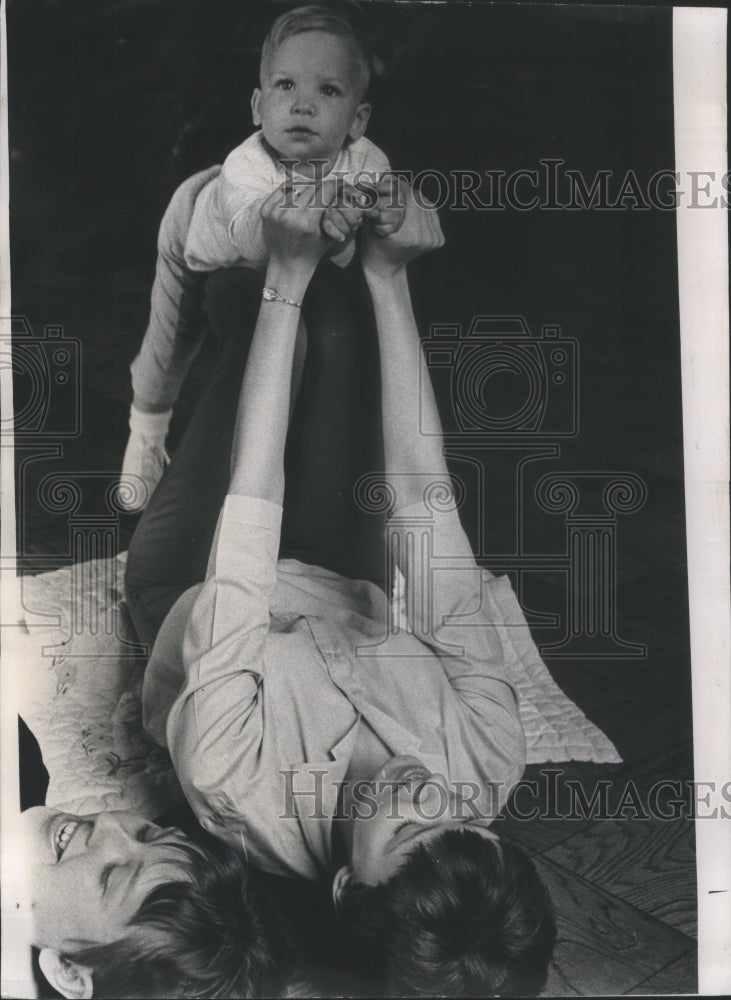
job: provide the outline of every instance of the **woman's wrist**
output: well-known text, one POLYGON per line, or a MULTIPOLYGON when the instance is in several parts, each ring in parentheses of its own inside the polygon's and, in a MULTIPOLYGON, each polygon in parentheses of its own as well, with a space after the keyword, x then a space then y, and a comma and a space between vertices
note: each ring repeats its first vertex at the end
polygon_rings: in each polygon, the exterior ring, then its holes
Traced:
POLYGON ((272 256, 268 263, 265 280, 265 286, 274 289, 284 299, 301 303, 316 268, 316 263, 300 260, 285 259, 280 260, 272 256))
POLYGON ((364 265, 364 275, 368 286, 373 296, 391 291, 404 291, 408 294, 408 281, 405 264, 392 270, 384 271, 364 265))

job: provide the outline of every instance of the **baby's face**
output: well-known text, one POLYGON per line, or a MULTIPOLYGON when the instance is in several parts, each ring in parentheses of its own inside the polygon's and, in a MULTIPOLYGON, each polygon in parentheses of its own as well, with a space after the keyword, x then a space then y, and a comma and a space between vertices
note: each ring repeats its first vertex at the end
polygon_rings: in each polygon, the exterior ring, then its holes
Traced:
POLYGON ((361 102, 361 79, 355 55, 346 40, 317 30, 287 37, 274 51, 267 64, 262 66, 261 88, 254 91, 252 102, 254 123, 261 126, 265 138, 281 158, 298 160, 300 172, 312 174, 306 167, 308 160, 327 160, 325 171, 329 170, 342 148, 346 138, 357 139, 364 133, 370 110, 369 105, 361 102))

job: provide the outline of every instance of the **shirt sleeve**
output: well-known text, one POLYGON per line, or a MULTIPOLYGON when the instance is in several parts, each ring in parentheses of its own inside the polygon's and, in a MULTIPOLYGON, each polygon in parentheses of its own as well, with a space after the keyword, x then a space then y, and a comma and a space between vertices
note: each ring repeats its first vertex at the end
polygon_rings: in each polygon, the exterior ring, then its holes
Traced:
POLYGON ((387 172, 391 169, 389 161, 384 151, 364 136, 353 145, 353 155, 350 167, 354 175, 360 172, 366 172, 373 175, 371 179, 377 180, 379 175, 387 172))
POLYGON ((261 264, 267 260, 268 253, 262 230, 261 207, 277 184, 276 169, 265 151, 249 141, 231 152, 224 163, 218 182, 219 211, 230 241, 234 247, 245 260, 261 264))
POLYGON ((237 796, 255 767, 262 735, 262 710, 265 649, 269 627, 269 607, 275 584, 282 508, 262 499, 228 495, 220 515, 209 562, 207 578, 193 604, 183 636, 183 659, 186 681, 168 717, 168 743, 175 768, 186 796, 199 816, 215 810, 216 798, 227 799, 227 788, 237 796))
MULTIPOLYGON (((496 726, 513 742, 522 743, 516 692, 507 675, 506 662, 512 655, 511 639, 493 590, 498 582, 490 573, 477 565, 456 509, 436 499, 433 504, 420 503, 403 507, 394 512, 389 522, 390 543, 405 579, 406 613, 415 635, 437 653, 450 685, 479 727, 489 726, 494 740, 496 726)), ((520 756, 520 747, 516 745, 515 752, 520 756)))

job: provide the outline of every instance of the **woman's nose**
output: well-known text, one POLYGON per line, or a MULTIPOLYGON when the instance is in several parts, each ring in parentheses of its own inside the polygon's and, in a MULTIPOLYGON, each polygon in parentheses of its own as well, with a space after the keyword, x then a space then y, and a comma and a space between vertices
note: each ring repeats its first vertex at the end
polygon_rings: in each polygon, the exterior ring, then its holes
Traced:
POLYGON ((134 832, 130 830, 121 817, 112 812, 102 812, 95 817, 92 833, 89 839, 89 845, 118 849, 122 847, 126 847, 135 842, 134 832))

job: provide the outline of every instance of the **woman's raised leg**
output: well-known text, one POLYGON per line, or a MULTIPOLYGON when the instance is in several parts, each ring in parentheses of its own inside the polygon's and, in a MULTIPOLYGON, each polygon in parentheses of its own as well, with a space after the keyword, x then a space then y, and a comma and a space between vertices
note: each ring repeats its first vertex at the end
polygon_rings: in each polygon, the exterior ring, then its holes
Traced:
POLYGON ((125 585, 127 599, 138 636, 144 642, 152 644, 168 611, 183 592, 204 578, 218 514, 228 488, 233 430, 242 378, 261 301, 262 276, 245 268, 216 273, 209 281, 206 293, 206 306, 215 331, 221 335, 223 344, 216 368, 198 403, 172 460, 137 526, 129 548, 125 585), (221 297, 236 316, 236 324, 217 322, 217 304, 221 297), (212 278, 217 279, 210 294, 212 278))
POLYGON ((378 345, 370 298, 358 263, 344 271, 330 263, 321 265, 309 286, 304 315, 308 334, 308 347, 301 388, 292 417, 285 462, 286 478, 281 554, 331 569, 347 577, 369 579, 380 584, 385 581, 383 518, 358 508, 353 492, 360 476, 384 468, 380 402, 380 381, 378 345))

